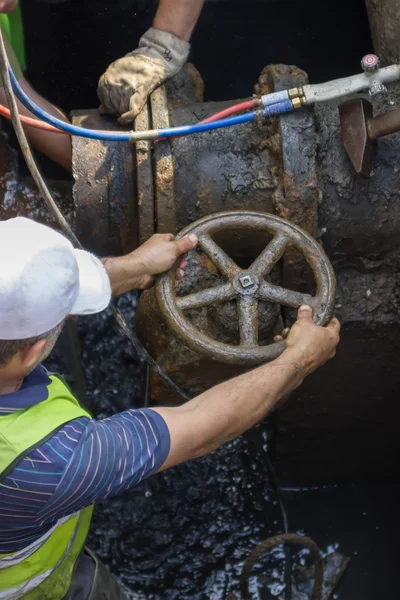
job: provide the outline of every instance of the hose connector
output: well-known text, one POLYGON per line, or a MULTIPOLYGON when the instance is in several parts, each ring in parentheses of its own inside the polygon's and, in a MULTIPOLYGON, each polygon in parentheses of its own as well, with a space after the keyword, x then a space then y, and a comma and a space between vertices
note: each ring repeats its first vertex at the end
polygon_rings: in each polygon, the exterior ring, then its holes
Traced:
POLYGON ((302 97, 296 97, 291 100, 293 108, 295 109, 299 109, 300 108, 306 104, 306 99, 303 95, 302 97))
POLYGON ((283 90, 281 91, 272 93, 261 96, 261 102, 265 109, 266 108, 272 105, 289 100, 289 91, 287 90, 283 90))

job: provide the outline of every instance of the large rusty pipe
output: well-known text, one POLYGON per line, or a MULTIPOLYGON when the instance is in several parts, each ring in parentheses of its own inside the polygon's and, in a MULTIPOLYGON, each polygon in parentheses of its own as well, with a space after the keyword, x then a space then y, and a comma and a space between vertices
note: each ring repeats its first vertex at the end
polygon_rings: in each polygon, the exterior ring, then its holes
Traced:
MULTIPOLYGON (((224 210, 244 209, 271 212, 294 222, 313 235, 317 236, 318 226, 331 259, 356 260, 371 256, 384 256, 397 250, 400 218, 400 189, 396 175, 400 168, 400 137, 396 135, 380 139, 372 177, 365 179, 356 176, 342 144, 338 109, 327 105, 316 105, 314 114, 306 109, 298 111, 266 124, 245 125, 220 131, 161 142, 151 146, 147 141, 137 147, 74 139, 74 194, 77 232, 89 248, 100 253, 128 252, 155 232, 178 231, 200 218, 224 210)), ((156 100, 141 114, 139 127, 151 127, 151 112, 171 125, 197 121, 222 107, 223 103, 184 102, 170 94, 166 104, 164 90, 158 90, 156 100)), ((305 75, 297 69, 279 66, 266 69, 260 79, 257 92, 261 93, 305 82, 305 75)), ((377 119, 380 128, 383 124, 388 132, 396 127, 398 112, 392 108, 400 105, 398 87, 391 86, 385 108, 393 112, 377 119)), ((90 122, 105 129, 111 120, 98 115, 97 111, 86 111, 73 118, 78 123, 90 122)))

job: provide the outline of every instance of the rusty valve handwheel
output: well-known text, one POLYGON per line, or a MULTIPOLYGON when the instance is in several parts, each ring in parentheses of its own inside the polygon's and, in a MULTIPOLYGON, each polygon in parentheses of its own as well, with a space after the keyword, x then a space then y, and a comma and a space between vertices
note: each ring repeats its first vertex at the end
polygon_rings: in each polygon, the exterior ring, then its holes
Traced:
POLYGON ((226 283, 181 297, 175 295, 174 272, 169 272, 159 277, 156 284, 157 302, 169 328, 180 341, 195 352, 225 363, 251 365, 273 360, 284 351, 284 342, 263 346, 258 345, 258 301, 262 300, 296 308, 303 304, 312 305, 314 312, 314 323, 325 326, 331 318, 334 306, 336 282, 332 266, 320 245, 309 235, 294 224, 272 215, 263 213, 235 211, 216 214, 203 218, 187 227, 177 235, 178 239, 190 233, 197 234, 199 241, 199 246, 226 279, 226 283), (236 299, 237 303, 240 337, 240 346, 230 345, 219 342, 207 336, 197 329, 185 318, 184 311, 230 301, 236 299), (297 248, 306 259, 313 271, 317 286, 316 297, 282 288, 267 282, 265 278, 290 246, 297 248), (240 269, 235 263, 218 245, 211 236, 219 231, 246 229, 270 232, 274 238, 247 270, 240 269))

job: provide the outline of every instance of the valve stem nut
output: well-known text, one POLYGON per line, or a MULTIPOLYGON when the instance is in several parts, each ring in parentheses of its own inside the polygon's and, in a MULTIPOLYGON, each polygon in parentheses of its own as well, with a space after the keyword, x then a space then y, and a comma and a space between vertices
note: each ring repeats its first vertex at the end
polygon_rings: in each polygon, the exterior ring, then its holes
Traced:
POLYGON ((382 84, 375 84, 369 89, 369 93, 370 97, 374 100, 379 100, 377 101, 383 100, 386 96, 388 91, 387 90, 386 86, 382 84))
POLYGON ((380 61, 378 56, 374 54, 369 54, 365 56, 364 56, 361 61, 361 66, 364 72, 369 73, 373 73, 377 71, 379 69, 380 65, 380 61))

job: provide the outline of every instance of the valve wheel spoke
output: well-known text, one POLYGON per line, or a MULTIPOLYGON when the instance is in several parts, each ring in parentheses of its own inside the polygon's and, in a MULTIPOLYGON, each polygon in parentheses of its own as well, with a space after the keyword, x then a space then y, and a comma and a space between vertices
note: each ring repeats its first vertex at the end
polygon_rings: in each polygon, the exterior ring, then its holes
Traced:
POLYGON ((274 267, 282 257, 289 244, 288 238, 283 234, 277 234, 252 264, 249 269, 249 270, 259 277, 264 277, 269 274, 274 267))
POLYGON ((236 293, 231 283, 225 283, 225 284, 199 291, 185 296, 177 297, 176 300, 177 305, 180 310, 187 310, 205 307, 215 304, 226 302, 235 298, 236 293))
POLYGON ((253 346, 258 344, 258 299, 251 296, 245 296, 238 299, 237 304, 240 339, 240 345, 245 346, 253 346))
POLYGON ((226 278, 231 279, 241 270, 236 264, 220 247, 208 234, 204 234, 198 239, 198 244, 208 257, 218 269, 226 278))
POLYGON ((302 305, 306 304, 314 308, 316 305, 316 299, 310 295, 290 290, 265 282, 259 287, 259 299, 289 307, 298 308, 302 305))

